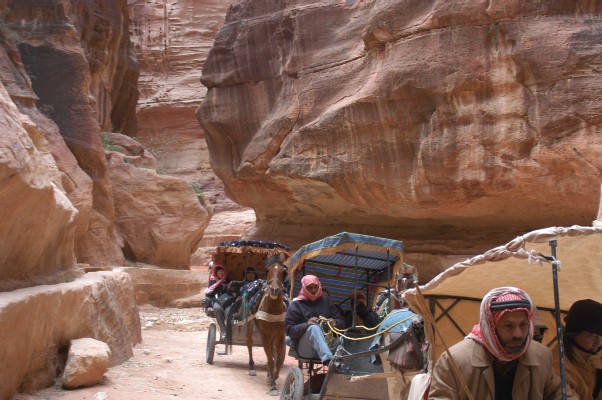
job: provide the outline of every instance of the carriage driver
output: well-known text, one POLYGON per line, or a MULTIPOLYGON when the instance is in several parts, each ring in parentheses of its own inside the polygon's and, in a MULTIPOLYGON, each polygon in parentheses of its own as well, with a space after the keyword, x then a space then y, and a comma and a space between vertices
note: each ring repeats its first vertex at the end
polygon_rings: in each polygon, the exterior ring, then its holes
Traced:
POLYGON ((332 351, 336 348, 337 339, 328 344, 318 317, 327 318, 330 324, 340 329, 344 328, 344 320, 341 316, 338 309, 330 300, 329 296, 324 296, 319 278, 313 275, 305 275, 301 281, 302 286, 299 294, 290 304, 287 310, 285 320, 285 334, 291 338, 292 344, 300 357, 311 359, 319 359, 326 365, 333 357, 332 351))
POLYGON ((512 399, 535 400, 562 399, 560 380, 553 369, 552 352, 545 346, 532 340, 534 325, 534 306, 529 296, 520 289, 512 287, 502 287, 489 291, 482 300, 480 308, 480 321, 465 339, 450 347, 449 351, 459 371, 453 369, 452 361, 447 352, 441 355, 433 370, 429 399, 466 399, 468 390, 475 400, 508 400, 512 399))

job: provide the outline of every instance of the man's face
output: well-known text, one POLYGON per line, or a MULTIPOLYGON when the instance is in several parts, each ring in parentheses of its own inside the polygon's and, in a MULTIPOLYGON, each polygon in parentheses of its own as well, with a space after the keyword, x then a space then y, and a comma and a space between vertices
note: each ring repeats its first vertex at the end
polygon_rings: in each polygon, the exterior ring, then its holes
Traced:
POLYGON ((596 353, 601 350, 602 346, 602 336, 586 331, 578 333, 575 337, 575 341, 579 346, 588 351, 592 353, 596 353))
POLYGON ((521 310, 505 312, 496 325, 496 332, 499 340, 506 352, 510 354, 517 354, 522 351, 526 342, 529 331, 529 320, 526 312, 521 310))
POLYGON ((216 275, 218 278, 219 279, 223 278, 224 273, 223 269, 219 268, 216 271, 216 275))
POLYGON ((311 295, 316 295, 319 289, 319 286, 316 284, 310 284, 306 286, 306 288, 311 295))
POLYGON ((246 280, 249 281, 253 281, 255 278, 255 276, 254 272, 247 272, 246 275, 246 280))

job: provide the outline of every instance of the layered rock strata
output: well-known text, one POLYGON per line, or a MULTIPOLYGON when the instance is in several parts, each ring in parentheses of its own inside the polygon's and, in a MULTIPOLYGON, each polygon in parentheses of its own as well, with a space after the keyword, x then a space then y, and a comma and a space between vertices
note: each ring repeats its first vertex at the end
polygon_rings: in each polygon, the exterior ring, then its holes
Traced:
POLYGON ((214 169, 234 201, 255 209, 258 221, 255 237, 284 241, 292 247, 344 229, 403 239, 409 252, 471 254, 512 239, 516 234, 551 225, 590 224, 596 215, 602 164, 600 69, 602 59, 597 38, 602 34, 601 3, 589 1, 522 2, 378 0, 265 2, 239 0, 232 5, 203 68, 202 82, 209 90, 197 114, 206 135, 214 169))
POLYGON ((130 276, 124 272, 92 272, 73 282, 21 289, 10 292, 0 293, 0 335, 3 341, 0 351, 0 358, 5 361, 0 366, 0 398, 7 399, 17 392, 25 392, 52 385, 57 374, 65 365, 69 342, 73 339, 92 338, 105 342, 111 350, 110 366, 120 364, 133 355, 132 347, 141 342, 141 329, 138 308, 134 300, 133 285, 130 276))

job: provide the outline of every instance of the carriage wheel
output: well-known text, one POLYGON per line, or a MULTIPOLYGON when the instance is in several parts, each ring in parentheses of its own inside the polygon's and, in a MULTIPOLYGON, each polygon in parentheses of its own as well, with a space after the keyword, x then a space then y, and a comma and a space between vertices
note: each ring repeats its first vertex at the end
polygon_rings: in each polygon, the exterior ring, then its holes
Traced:
POLYGON ((208 337, 206 347, 206 362, 209 364, 213 364, 213 360, 215 352, 216 340, 216 325, 212 322, 209 327, 208 333, 208 337))
POLYGON ((289 370, 282 387, 280 399, 283 400, 302 400, 304 393, 304 380, 303 373, 300 368, 294 367, 289 370))

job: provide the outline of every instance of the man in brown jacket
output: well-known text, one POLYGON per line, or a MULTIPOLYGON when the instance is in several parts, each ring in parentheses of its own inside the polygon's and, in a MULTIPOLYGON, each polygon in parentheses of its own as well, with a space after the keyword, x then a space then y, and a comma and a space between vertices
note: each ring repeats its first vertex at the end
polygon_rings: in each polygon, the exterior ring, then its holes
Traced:
POLYGON ((429 399, 517 400, 533 400, 562 399, 560 380, 553 369, 552 354, 548 348, 532 339, 534 328, 534 314, 535 308, 529 296, 520 289, 512 287, 503 287, 492 290, 483 298, 480 309, 480 321, 466 338, 449 349, 457 368, 456 371, 447 353, 442 353, 433 370, 429 399))
POLYGON ((602 400, 602 304, 592 299, 578 300, 570 308, 566 318, 564 337, 566 379, 568 385, 580 399, 594 400, 602 400))

